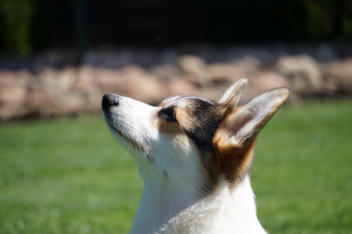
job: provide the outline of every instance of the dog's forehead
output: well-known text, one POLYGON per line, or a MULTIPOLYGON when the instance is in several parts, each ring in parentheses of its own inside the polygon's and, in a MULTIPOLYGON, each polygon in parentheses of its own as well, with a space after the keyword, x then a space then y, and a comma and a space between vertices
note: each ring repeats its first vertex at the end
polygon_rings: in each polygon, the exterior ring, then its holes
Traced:
POLYGON ((159 106, 164 107, 171 106, 184 107, 196 102, 204 102, 209 104, 210 105, 214 105, 214 103, 213 102, 203 98, 195 96, 173 96, 175 97, 170 97, 165 99, 161 102, 159 106))

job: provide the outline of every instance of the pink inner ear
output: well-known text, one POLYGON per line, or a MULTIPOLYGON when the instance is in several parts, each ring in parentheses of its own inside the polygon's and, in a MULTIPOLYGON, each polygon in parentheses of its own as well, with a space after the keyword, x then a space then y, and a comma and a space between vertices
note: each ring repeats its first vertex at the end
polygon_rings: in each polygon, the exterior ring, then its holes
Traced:
POLYGON ((254 118, 254 116, 251 112, 251 114, 247 114, 243 116, 243 117, 236 121, 235 122, 231 129, 231 136, 237 135, 235 134, 242 128, 250 121, 254 118))

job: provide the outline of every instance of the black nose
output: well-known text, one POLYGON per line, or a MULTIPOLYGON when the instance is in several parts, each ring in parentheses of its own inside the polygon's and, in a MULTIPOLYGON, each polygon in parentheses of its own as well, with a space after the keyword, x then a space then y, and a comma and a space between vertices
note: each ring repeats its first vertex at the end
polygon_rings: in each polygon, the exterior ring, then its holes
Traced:
POLYGON ((119 97, 117 95, 111 94, 105 94, 102 99, 102 108, 103 110, 107 110, 109 107, 114 106, 118 106, 119 104, 119 97))

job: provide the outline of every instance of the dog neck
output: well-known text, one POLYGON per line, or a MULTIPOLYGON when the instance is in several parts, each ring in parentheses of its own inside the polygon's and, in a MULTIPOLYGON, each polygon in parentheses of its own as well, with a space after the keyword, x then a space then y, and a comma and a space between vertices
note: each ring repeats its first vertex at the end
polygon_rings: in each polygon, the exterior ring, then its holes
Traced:
POLYGON ((182 185, 168 181, 164 178, 154 178, 156 177, 145 178, 143 191, 140 203, 131 231, 132 234, 139 233, 221 233, 265 233, 257 218, 253 191, 250 185, 248 174, 244 179, 233 188, 223 179, 212 192, 204 192, 191 183, 182 185))

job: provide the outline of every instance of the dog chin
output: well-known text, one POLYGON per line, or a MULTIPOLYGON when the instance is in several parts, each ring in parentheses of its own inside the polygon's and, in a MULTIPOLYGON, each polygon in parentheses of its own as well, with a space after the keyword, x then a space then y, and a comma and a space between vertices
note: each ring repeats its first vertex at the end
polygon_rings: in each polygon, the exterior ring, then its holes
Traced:
MULTIPOLYGON (((140 144, 131 137, 126 134, 121 130, 119 128, 115 127, 112 120, 108 118, 106 118, 108 125, 113 134, 119 143, 126 148, 127 152, 131 150, 131 147, 135 153, 136 152, 137 154, 141 154, 146 156, 149 161, 152 158, 150 152, 151 151, 147 149, 150 148, 145 146, 141 144, 140 144)), ((129 152, 132 153, 134 153, 133 152, 129 152)))

